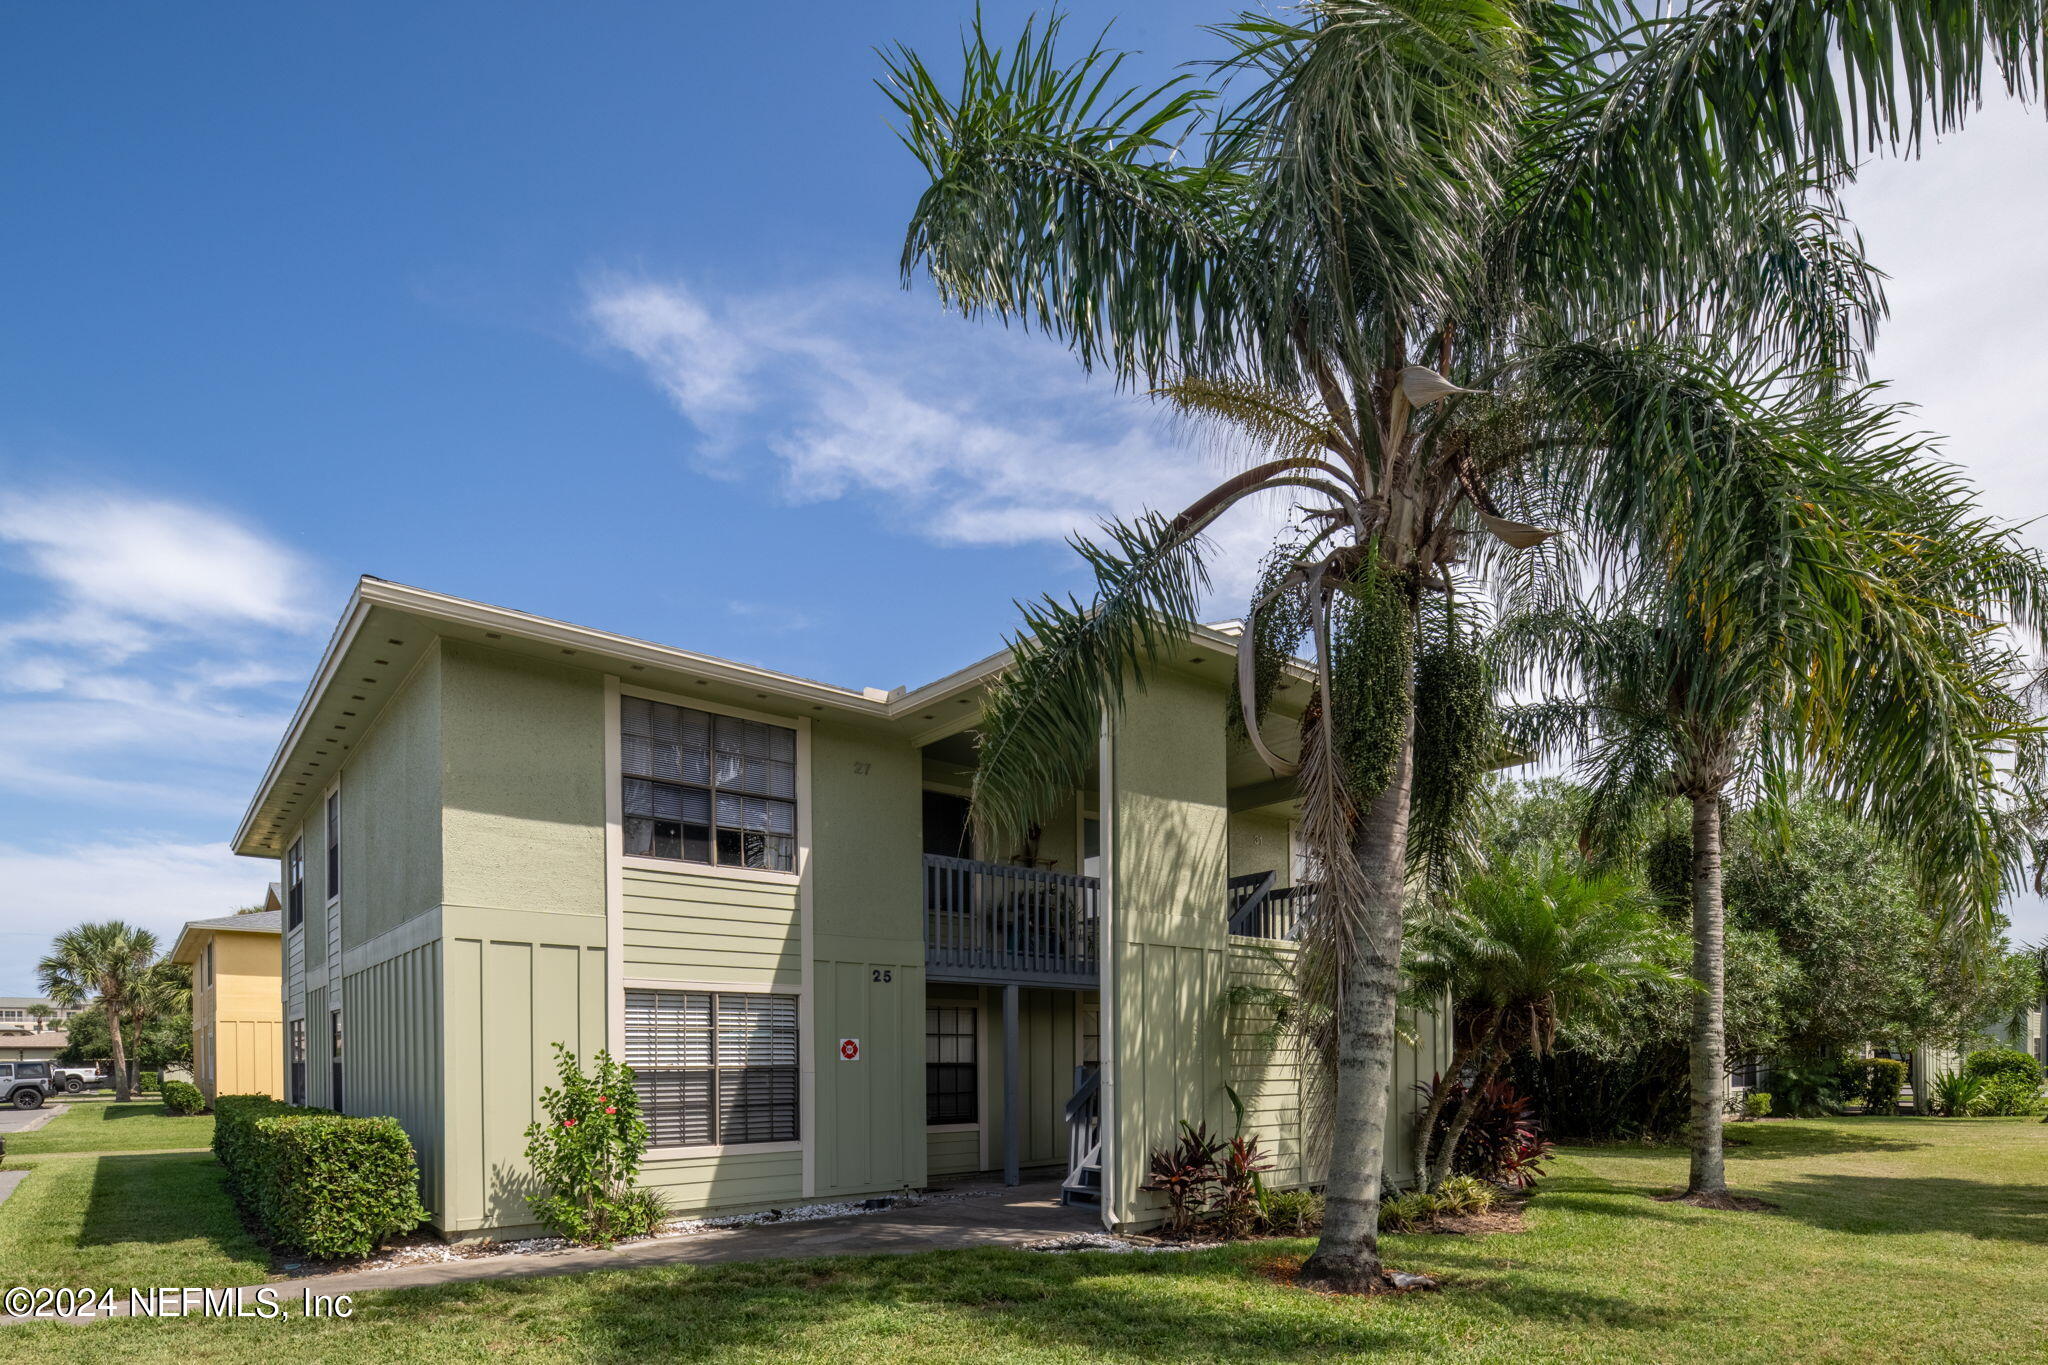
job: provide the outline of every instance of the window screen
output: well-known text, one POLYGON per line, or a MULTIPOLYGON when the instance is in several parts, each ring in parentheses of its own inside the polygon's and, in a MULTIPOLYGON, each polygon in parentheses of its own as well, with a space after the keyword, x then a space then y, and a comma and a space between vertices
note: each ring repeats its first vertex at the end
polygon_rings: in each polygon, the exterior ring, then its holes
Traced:
POLYGON ((294 841, 287 852, 286 867, 288 927, 297 928, 302 924, 304 916, 304 869, 302 840, 294 841))
POLYGON ((936 1007, 927 1009, 926 1041, 927 1124, 969 1123, 978 1121, 977 1012, 973 1007, 936 1007))
POLYGON ((626 996, 626 1059, 633 1069, 651 1147, 791 1141, 799 1138, 797 1001, 793 995, 654 991, 627 991, 626 996))
POLYGON ((795 730, 628 696, 621 698, 621 740, 625 850, 628 855, 788 871, 793 869, 796 826, 795 730))

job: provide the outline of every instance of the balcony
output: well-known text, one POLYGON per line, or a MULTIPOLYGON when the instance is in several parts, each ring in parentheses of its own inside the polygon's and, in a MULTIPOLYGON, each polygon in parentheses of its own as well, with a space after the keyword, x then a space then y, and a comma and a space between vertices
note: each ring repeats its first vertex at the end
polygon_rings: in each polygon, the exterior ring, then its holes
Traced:
POLYGON ((1230 878, 1228 885, 1229 931, 1232 935, 1273 940, 1292 940, 1298 937, 1302 922, 1313 909, 1316 887, 1312 884, 1276 888, 1277 874, 1268 872, 1230 878))
POLYGON ((928 854, 924 856, 926 961, 928 980, 1001 984, 1023 982, 1053 986, 1094 987, 1098 979, 1097 943, 1099 888, 1095 877, 928 854))

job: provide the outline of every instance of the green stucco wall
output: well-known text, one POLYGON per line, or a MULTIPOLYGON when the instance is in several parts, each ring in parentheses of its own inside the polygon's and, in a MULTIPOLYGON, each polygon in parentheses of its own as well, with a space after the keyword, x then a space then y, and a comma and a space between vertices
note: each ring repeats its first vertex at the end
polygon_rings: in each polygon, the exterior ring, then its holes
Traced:
POLYGON ((441 659, 438 651, 430 649, 354 748, 343 772, 343 883, 346 890, 341 940, 345 952, 432 910, 442 903, 442 812, 441 659))
POLYGON ((1256 873, 1277 872, 1276 887, 1291 886, 1290 822, 1286 816, 1257 812, 1242 812, 1230 815, 1228 822, 1229 859, 1228 872, 1231 877, 1256 873))

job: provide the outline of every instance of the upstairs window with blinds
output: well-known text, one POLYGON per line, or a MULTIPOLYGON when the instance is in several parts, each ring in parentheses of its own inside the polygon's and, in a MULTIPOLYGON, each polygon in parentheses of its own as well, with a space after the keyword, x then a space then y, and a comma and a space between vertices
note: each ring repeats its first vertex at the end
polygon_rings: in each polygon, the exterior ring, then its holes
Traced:
POLYGON ((793 729, 627 696, 621 698, 624 850, 627 855, 783 871, 794 869, 796 822, 796 734, 793 729))
POLYGON ((795 1141, 799 1136, 797 999, 793 995, 628 990, 625 998, 626 1060, 633 1070, 651 1148, 795 1141))

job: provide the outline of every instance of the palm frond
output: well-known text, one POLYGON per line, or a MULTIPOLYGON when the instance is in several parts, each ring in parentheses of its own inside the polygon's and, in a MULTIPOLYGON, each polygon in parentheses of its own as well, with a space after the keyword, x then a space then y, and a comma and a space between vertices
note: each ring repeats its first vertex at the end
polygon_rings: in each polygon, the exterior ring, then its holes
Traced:
POLYGON ((1096 754, 1103 715, 1121 704, 1128 684, 1142 685, 1146 669, 1171 647, 1185 640, 1208 584, 1199 531, 1150 513, 1133 521, 1104 523, 1101 543, 1075 538, 1072 544, 1090 565, 1098 587, 1090 604, 1048 596, 1019 606, 1024 628, 1011 642, 1015 662, 988 688, 971 807, 977 832, 994 845, 1010 842, 1081 785, 1096 754))

